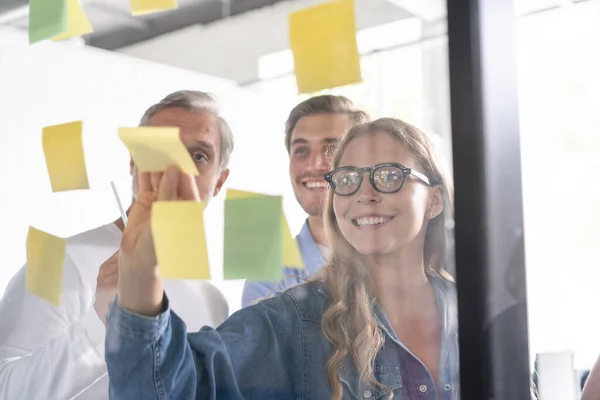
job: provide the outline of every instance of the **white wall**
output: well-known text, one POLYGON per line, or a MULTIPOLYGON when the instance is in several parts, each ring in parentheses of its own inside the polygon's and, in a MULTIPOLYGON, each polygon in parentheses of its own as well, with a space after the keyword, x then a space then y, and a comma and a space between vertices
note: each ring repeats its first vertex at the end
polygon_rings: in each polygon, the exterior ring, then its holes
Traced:
MULTIPOLYGON (((68 236, 115 220, 119 215, 109 184, 110 180, 116 180, 122 197, 130 198, 127 151, 118 139, 116 130, 121 126, 136 126, 145 109, 170 92, 181 89, 196 89, 212 92, 218 96, 224 116, 231 123, 237 144, 231 162, 230 186, 276 194, 290 193, 287 169, 278 167, 287 164, 281 126, 265 117, 269 106, 254 95, 225 80, 96 49, 56 44, 48 42, 28 47, 26 33, 0 29, 0 56, 0 181, 0 233, 3 265, 0 269, 0 296, 11 277, 25 262, 25 240, 28 226, 32 225, 60 236, 68 236), (52 194, 49 183, 41 143, 41 131, 44 126, 80 119, 84 121, 84 145, 91 190, 52 194)), ((222 195, 211 204, 206 214, 206 225, 213 278, 221 278, 222 246, 222 195)), ((218 286, 225 289, 234 309, 238 306, 240 282, 223 283, 217 282, 218 286)), ((298 230, 304 216, 294 206, 293 199, 286 199, 287 210, 292 212, 291 229, 298 230)))

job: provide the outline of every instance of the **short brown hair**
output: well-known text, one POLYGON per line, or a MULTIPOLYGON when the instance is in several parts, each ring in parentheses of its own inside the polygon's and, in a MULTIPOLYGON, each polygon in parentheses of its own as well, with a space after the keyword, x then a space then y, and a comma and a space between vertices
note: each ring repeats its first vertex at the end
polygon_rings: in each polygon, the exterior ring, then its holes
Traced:
POLYGON ((309 115, 324 114, 347 114, 351 119, 353 126, 369 121, 369 115, 364 111, 356 109, 352 101, 344 96, 326 95, 321 95, 310 98, 300 103, 291 110, 285 125, 285 143, 288 153, 290 152, 290 145, 292 133, 295 126, 300 119, 309 115))

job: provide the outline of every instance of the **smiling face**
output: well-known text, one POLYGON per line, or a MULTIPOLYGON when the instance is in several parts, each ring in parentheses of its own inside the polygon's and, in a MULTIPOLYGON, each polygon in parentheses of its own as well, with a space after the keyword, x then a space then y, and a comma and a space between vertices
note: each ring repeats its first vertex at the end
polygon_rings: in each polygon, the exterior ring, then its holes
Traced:
MULTIPOLYGON (((442 194, 439 188, 428 186, 412 175, 408 175, 401 190, 395 193, 386 194, 376 191, 365 172, 362 183, 357 192, 349 196, 333 196, 333 208, 340 231, 349 244, 362 254, 368 256, 386 255, 408 246, 420 246, 422 252, 428 221, 432 212, 436 215, 442 212, 443 204, 442 194)), ((383 132, 373 132, 349 141, 339 162, 339 167, 348 166, 363 168, 391 162, 400 164, 420 172, 424 171, 411 152, 389 133, 383 132)))
POLYGON ((341 138, 350 128, 352 124, 349 115, 341 114, 318 114, 302 117, 296 124, 292 132, 290 144, 290 160, 289 171, 294 193, 300 205, 309 216, 318 216, 322 215, 326 184, 323 176, 330 170, 330 161, 328 155, 328 151, 339 142, 341 138))
MULTIPOLYGON (((218 118, 209 113, 193 113, 179 107, 170 107, 157 112, 150 120, 149 126, 160 127, 178 127, 180 131, 180 137, 183 143, 188 150, 200 174, 195 176, 196 184, 199 190, 200 197, 203 202, 208 202, 210 198, 218 194, 228 175, 229 171, 220 169, 220 135, 218 118)), ((134 180, 133 186, 135 191, 137 187, 137 174, 133 174, 134 180)))

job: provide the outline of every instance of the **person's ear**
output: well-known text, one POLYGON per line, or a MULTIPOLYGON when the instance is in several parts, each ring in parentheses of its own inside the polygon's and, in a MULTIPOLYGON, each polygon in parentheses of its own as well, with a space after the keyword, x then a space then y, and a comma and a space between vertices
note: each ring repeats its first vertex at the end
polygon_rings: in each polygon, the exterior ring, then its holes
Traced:
POLYGON ((438 216, 443 212, 444 208, 444 198, 443 189, 441 185, 436 185, 430 189, 429 203, 428 206, 426 218, 432 219, 438 216))
POLYGON ((229 175, 229 169, 224 169, 220 174, 216 185, 213 193, 213 197, 217 196, 221 190, 229 175))
POLYGON ((129 167, 130 165, 130 174, 133 178, 135 171, 135 165, 132 158, 130 158, 129 167))

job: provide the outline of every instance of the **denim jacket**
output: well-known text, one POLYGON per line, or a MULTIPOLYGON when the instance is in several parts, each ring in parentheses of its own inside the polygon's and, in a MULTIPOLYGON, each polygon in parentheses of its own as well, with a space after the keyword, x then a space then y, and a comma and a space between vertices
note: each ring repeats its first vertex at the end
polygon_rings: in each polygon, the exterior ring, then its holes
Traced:
MULTIPOLYGON (((283 293, 237 312, 216 329, 205 327, 199 332, 186 335, 185 323, 169 308, 165 297, 165 312, 153 318, 135 315, 113 302, 107 320, 106 359, 110 384, 110 398, 114 400, 127 399, 168 399, 269 400, 273 399, 322 400, 331 398, 331 388, 325 372, 325 367, 332 353, 331 346, 322 331, 321 320, 329 299, 326 285, 317 281, 292 287, 283 293)), ((440 386, 436 392, 432 377, 422 363, 399 341, 381 308, 375 307, 376 318, 385 338, 384 346, 375 358, 374 371, 377 381, 393 390, 395 400, 455 400, 459 399, 459 373, 456 296, 453 284, 441 278, 430 277, 441 312, 443 326, 440 366, 440 386)), ((343 399, 387 399, 387 393, 378 387, 370 384, 359 385, 358 374, 350 359, 338 374, 343 386, 343 399)))

